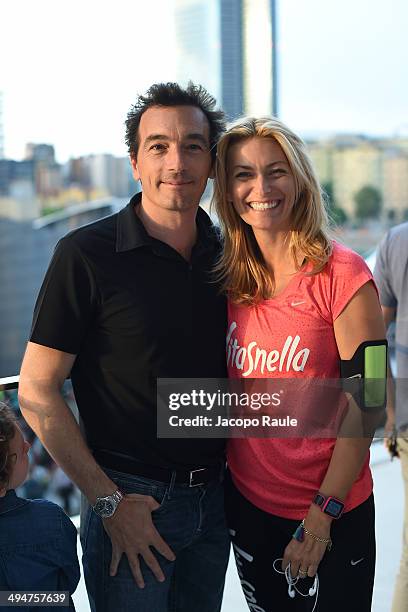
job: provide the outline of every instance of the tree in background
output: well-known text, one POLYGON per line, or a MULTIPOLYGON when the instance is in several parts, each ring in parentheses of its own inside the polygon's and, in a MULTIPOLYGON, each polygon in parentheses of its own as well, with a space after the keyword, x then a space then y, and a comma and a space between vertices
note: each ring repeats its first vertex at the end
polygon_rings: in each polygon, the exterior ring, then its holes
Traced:
POLYGON ((356 217, 361 220, 368 219, 374 219, 379 217, 382 207, 382 196, 379 190, 372 186, 368 185, 363 187, 355 194, 354 199, 356 206, 356 217))
POLYGON ((329 216, 330 219, 334 225, 343 225, 347 222, 348 218, 346 212, 342 208, 337 206, 335 202, 333 190, 333 186, 331 182, 327 182, 322 184, 322 188, 324 192, 326 202, 329 216))

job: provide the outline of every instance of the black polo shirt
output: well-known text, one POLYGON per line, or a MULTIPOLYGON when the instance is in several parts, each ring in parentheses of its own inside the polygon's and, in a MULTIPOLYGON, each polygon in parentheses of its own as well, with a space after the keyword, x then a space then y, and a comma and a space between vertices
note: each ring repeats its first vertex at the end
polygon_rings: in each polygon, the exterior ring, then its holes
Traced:
POLYGON ((220 248, 217 235, 207 214, 200 208, 197 214, 198 237, 189 263, 170 246, 149 236, 133 208, 142 198, 139 193, 118 213, 70 232, 58 243, 36 303, 30 341, 77 355, 71 376, 78 407, 83 421, 88 444, 91 449, 105 449, 131 456, 148 464, 166 467, 212 465, 222 457, 224 444, 222 440, 189 439, 156 439, 156 378, 161 377, 225 377, 226 301, 219 295, 217 285, 210 280, 210 273, 220 248))

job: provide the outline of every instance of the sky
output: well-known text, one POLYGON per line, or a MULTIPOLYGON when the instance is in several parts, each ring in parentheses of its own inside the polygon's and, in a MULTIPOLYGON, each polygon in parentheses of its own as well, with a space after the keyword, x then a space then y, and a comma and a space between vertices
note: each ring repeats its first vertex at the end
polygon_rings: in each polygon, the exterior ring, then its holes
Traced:
POLYGON ((380 135, 408 134, 408 2, 403 0, 279 0, 280 54, 281 118, 295 130, 303 132, 324 131, 347 131, 380 135))
MULTIPOLYGON (((23 159, 25 142, 42 142, 54 144, 58 161, 62 162, 73 156, 104 152, 127 155, 123 137, 126 114, 137 94, 144 91, 152 82, 174 80, 176 63, 172 9, 175 0, 30 0, 0 0, 0 89, 3 93, 3 116, 6 158, 23 159)), ((304 135, 317 133, 353 132, 381 135, 408 134, 408 41, 408 2, 403 0, 300 0, 278 0, 278 31, 280 116, 293 129, 304 135)))

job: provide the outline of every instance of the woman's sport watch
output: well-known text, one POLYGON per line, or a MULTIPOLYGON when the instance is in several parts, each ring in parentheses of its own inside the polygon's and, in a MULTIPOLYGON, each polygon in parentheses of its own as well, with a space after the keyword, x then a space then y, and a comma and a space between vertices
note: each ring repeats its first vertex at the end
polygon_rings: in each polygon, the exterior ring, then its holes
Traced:
POLYGON ((343 512, 345 504, 338 499, 332 496, 326 496, 319 492, 318 492, 314 498, 313 503, 320 507, 322 511, 331 517, 335 519, 339 519, 343 512))
POLYGON ((120 502, 123 499, 124 495, 119 489, 110 495, 102 497, 97 497, 96 501, 93 507, 95 513, 102 518, 108 518, 112 516, 115 512, 120 502))

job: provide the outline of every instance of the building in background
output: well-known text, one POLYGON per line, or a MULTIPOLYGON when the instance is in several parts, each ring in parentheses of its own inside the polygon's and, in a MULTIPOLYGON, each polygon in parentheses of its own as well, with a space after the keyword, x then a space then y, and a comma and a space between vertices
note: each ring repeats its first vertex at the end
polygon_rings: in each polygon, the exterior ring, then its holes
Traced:
MULTIPOLYGON (((203 84, 219 101, 221 94, 221 50, 220 27, 220 0, 176 0, 175 7, 176 64, 177 62, 176 77, 177 82, 185 84, 190 80, 203 84)), ((240 0, 231 0, 229 4, 236 6, 240 5, 240 0)))
POLYGON ((322 185, 332 183, 333 179, 333 143, 328 140, 317 140, 315 141, 311 141, 307 143, 307 148, 313 162, 313 164, 322 185))
POLYGON ((342 146, 337 145, 333 152, 332 168, 333 174, 333 193, 335 202, 344 210, 349 217, 354 217, 356 208, 355 201, 356 194, 364 187, 368 186, 373 187, 382 193, 383 189, 383 168, 382 164, 383 158, 383 152, 377 144, 368 140, 363 139, 355 144, 347 143, 342 146))
POLYGON ((109 154, 90 155, 70 160, 63 165, 56 163, 54 147, 50 145, 29 143, 26 147, 26 158, 22 161, 0 159, 0 217, 20 221, 32 219, 63 209, 74 204, 85 203, 105 197, 127 198, 137 190, 132 175, 130 163, 127 157, 118 158, 109 154))
POLYGON ((0 378, 18 374, 29 333, 35 301, 54 248, 58 240, 69 231, 117 211, 127 202, 113 198, 108 198, 97 202, 73 206, 66 209, 35 220, 18 220, 10 218, 0 218, 0 283, 3 299, 0 300, 0 326, 1 332, 0 355, 0 378))
MULTIPOLYGON (((243 79, 244 61, 243 43, 244 39, 243 26, 243 0, 220 0, 216 3, 219 13, 219 23, 218 28, 219 32, 217 61, 219 62, 219 71, 215 72, 218 81, 216 85, 218 91, 214 88, 214 94, 230 120, 244 113, 244 83, 243 79)), ((194 75, 193 81, 201 82, 194 75)), ((211 94, 213 91, 209 87, 211 94)))
POLYGON ((84 162, 88 172, 89 184, 102 195, 111 195, 117 197, 128 197, 135 189, 130 162, 128 157, 118 158, 108 154, 98 154, 96 155, 90 155, 84 158, 84 162))
POLYGON ((408 149, 406 152, 400 149, 393 148, 386 151, 384 158, 383 184, 385 203, 385 211, 389 219, 398 222, 408 220, 408 149))
POLYGON ((242 4, 243 16, 243 54, 244 58, 243 73, 244 105, 244 114, 253 116, 278 115, 277 55, 276 0, 243 0, 242 4))
POLYGON ((317 171, 321 184, 326 185, 330 184, 333 197, 336 206, 343 209, 351 220, 355 219, 356 209, 356 203, 355 199, 358 192, 365 187, 371 187, 378 191, 381 196, 382 208, 381 216, 385 220, 400 222, 408 219, 408 143, 406 138, 383 139, 354 134, 350 135, 343 134, 331 137, 308 142, 308 148, 317 171))
POLYGON ((276 0, 258 0, 254 2, 250 0, 176 0, 175 13, 175 30, 177 50, 176 59, 177 65, 176 80, 184 85, 190 80, 204 85, 216 98, 230 119, 243 114, 263 115, 278 114, 277 59, 276 8, 276 0))
POLYGON ((0 90, 0 160, 4 158, 4 133, 3 114, 3 94, 0 90))
POLYGON ((113 188, 114 158, 112 154, 94 154, 86 157, 85 163, 86 162, 88 168, 90 183, 93 188, 105 194, 111 193, 113 188))
POLYGON ((32 160, 36 163, 42 163, 51 165, 55 163, 55 150, 53 145, 43 144, 27 143, 25 149, 25 160, 32 160))
POLYGON ((54 145, 44 144, 27 143, 25 150, 25 160, 33 162, 34 168, 35 191, 42 203, 42 208, 46 208, 50 201, 52 202, 54 198, 57 198, 61 191, 63 186, 63 181, 61 165, 56 162, 54 145))
POLYGON ((21 221, 37 217, 40 213, 41 209, 40 202, 35 189, 35 173, 34 162, 30 160, 17 161, 5 159, 0 159, 0 218, 6 218, 21 221))

